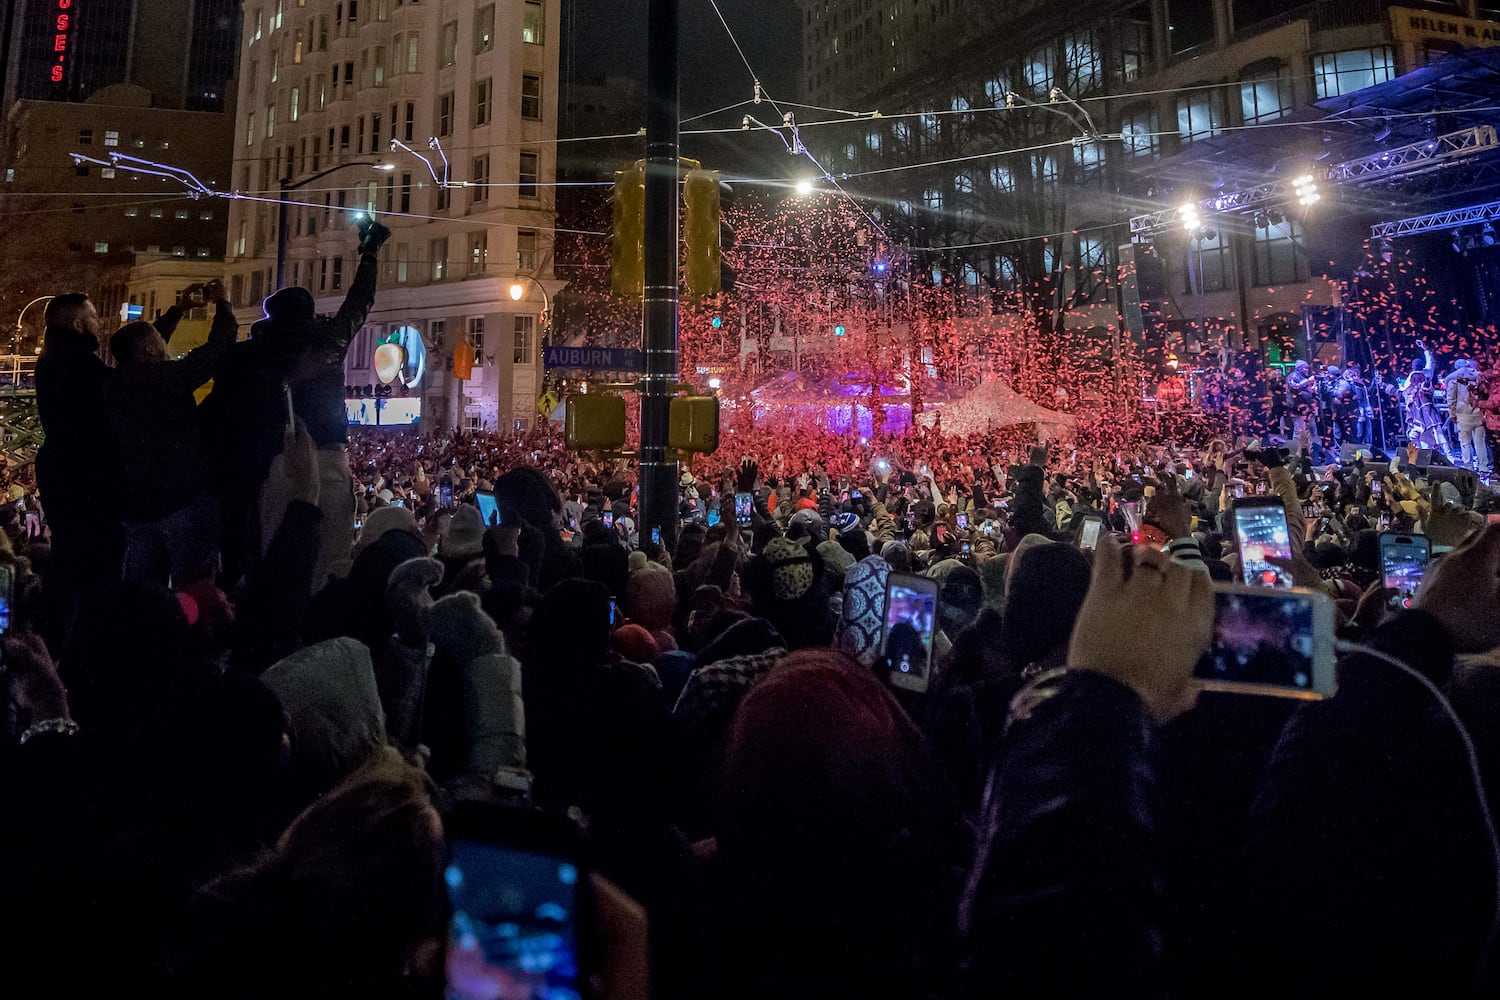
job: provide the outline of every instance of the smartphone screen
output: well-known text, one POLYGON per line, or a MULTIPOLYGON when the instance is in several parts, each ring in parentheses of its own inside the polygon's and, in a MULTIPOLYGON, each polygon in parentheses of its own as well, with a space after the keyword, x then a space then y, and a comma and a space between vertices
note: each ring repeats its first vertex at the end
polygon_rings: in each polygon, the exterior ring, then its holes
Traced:
POLYGON ((884 625, 884 656, 889 667, 892 684, 920 692, 926 690, 932 659, 938 596, 937 581, 925 578, 893 574, 888 581, 886 613, 884 625))
POLYGON ((735 518, 738 525, 750 525, 753 506, 753 494, 745 492, 736 492, 734 499, 735 518))
POLYGON ((614 528, 614 516, 612 511, 604 511, 601 515, 602 522, 605 528, 614 528))
POLYGON ((1269 590, 1263 587, 1226 587, 1215 590, 1215 622, 1212 643, 1195 668, 1195 676, 1214 687, 1311 698, 1334 693, 1332 600, 1309 590, 1269 590))
POLYGON ((618 611, 617 600, 613 595, 609 599, 609 624, 612 629, 616 624, 618 611))
POLYGON ((453 503, 453 489, 451 485, 442 485, 439 489, 439 502, 442 507, 450 507, 453 503))
POLYGON ((651 542, 656 545, 661 545, 661 531, 659 527, 653 527, 651 530, 651 542))
POLYGON ((1423 578, 1430 559, 1430 541, 1425 535, 1383 534, 1379 538, 1383 586, 1397 592, 1388 600, 1392 608, 1410 608, 1416 590, 1423 578))
POLYGON ((444 873, 451 910, 445 996, 451 1000, 490 1000, 497 997, 577 998, 582 996, 577 927, 579 907, 580 870, 568 859, 544 853, 465 839, 452 839, 444 873))
POLYGON ((1292 583, 1289 572, 1268 562, 1270 558, 1291 559, 1291 541, 1284 508, 1279 502, 1236 505, 1234 509, 1234 519, 1243 583, 1263 586, 1290 587, 1292 583))
POLYGON ((956 527, 961 530, 967 530, 969 526, 969 519, 967 513, 958 513, 956 516, 956 527))
POLYGON ((498 502, 493 493, 479 492, 475 496, 485 527, 500 525, 501 520, 498 502))
POLYGON ((961 543, 961 554, 966 557, 971 555, 971 543, 966 540, 961 543))
POLYGON ((716 508, 708 508, 706 518, 707 526, 712 527, 716 526, 720 523, 721 519, 719 512, 716 508))
POLYGON ((1099 517, 1086 517, 1081 524, 1078 545, 1082 550, 1091 550, 1096 547, 1101 534, 1103 522, 1099 517))

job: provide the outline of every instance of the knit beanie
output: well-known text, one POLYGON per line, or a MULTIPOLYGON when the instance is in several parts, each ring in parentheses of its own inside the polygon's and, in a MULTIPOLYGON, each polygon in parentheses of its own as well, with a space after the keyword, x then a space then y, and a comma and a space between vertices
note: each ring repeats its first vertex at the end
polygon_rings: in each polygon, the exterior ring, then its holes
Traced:
POLYGON ((269 668, 262 676, 263 682, 277 695, 290 720, 294 737, 293 759, 301 771, 322 788, 330 788, 364 761, 373 751, 387 743, 383 714, 369 649, 355 639, 345 637, 327 640, 304 648, 269 668))
POLYGON ((482 515, 477 507, 467 504, 459 507, 452 517, 439 547, 441 555, 448 558, 476 557, 482 554, 485 529, 482 515))
POLYGON ((370 512, 364 522, 352 554, 356 556, 387 532, 395 530, 407 531, 414 536, 420 536, 420 532, 413 512, 406 508, 394 507, 382 507, 370 512))
POLYGON ((660 653, 658 646, 650 631, 638 624, 632 624, 622 626, 611 633, 611 644, 614 650, 627 660, 639 664, 652 664, 660 653))
POLYGON ((807 549, 795 541, 784 538, 771 539, 764 549, 762 555, 770 571, 771 596, 780 601, 796 600, 805 596, 810 592, 815 582, 815 573, 807 549))
POLYGON ((852 512, 843 512, 833 516, 830 523, 833 529, 842 534, 852 531, 859 525, 859 516, 852 512))
POLYGON ((880 650, 885 610, 887 584, 891 570, 890 566, 881 556, 872 556, 861 561, 846 572, 843 593, 843 613, 836 637, 837 648, 858 660, 867 667, 873 667, 880 650))

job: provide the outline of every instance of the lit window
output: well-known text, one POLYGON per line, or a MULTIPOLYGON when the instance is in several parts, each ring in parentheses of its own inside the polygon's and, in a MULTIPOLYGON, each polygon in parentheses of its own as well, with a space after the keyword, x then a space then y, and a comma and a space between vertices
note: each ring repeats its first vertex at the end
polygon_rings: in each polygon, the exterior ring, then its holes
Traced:
POLYGON ((109 243, 105 241, 99 241, 94 243, 94 252, 97 254, 109 253, 109 243))
POLYGON ((1093 31, 1083 31, 1067 36, 1063 43, 1064 56, 1067 73, 1067 87, 1075 94, 1085 93, 1095 88, 1103 80, 1100 50, 1093 31))
POLYGON ((1026 58, 1023 74, 1027 88, 1034 94, 1044 94, 1054 86, 1056 54, 1052 45, 1048 44, 1031 52, 1026 58))
POLYGON ((1241 78, 1240 89, 1243 123, 1248 124, 1270 121, 1281 118, 1292 110, 1293 99, 1289 69, 1278 61, 1272 60, 1264 64, 1258 64, 1247 69, 1241 78))
POLYGON ((537 232, 533 230, 518 230, 517 237, 517 266, 519 270, 530 272, 537 269, 537 232))
POLYGON ((469 252, 468 273, 472 275, 483 274, 487 267, 487 231, 480 231, 469 235, 469 252))
POLYGON ((525 43, 538 45, 543 44, 545 19, 544 5, 542 0, 525 0, 523 11, 522 38, 525 43))
POLYGON ((149 210, 149 217, 155 219, 159 219, 164 217, 164 210, 158 207, 154 207, 149 210))
POLYGON ((187 255, 185 246, 181 245, 174 245, 172 248, 171 255, 175 257, 184 257, 187 255))
POLYGON ((490 177, 490 158, 487 154, 472 159, 471 168, 471 181, 474 186, 471 189, 471 205, 488 201, 490 177))
POLYGON ((107 130, 105 133, 104 145, 107 147, 119 147, 119 131, 107 130))
POLYGON ((124 211, 124 215, 129 218, 134 218, 138 217, 138 208, 131 206, 133 207, 127 207, 124 211))
POLYGON ((432 281, 440 281, 446 277, 447 271, 448 242, 446 238, 431 240, 429 253, 431 264, 430 276, 432 281))
POLYGON ((107 179, 113 179, 116 175, 116 170, 112 167, 103 167, 100 171, 100 177, 107 179))
POLYGON ((198 218, 201 220, 212 220, 213 216, 213 212, 210 210, 203 210, 199 212, 198 218))
POLYGON ((1123 149, 1129 156, 1154 156, 1159 153, 1160 143, 1158 119, 1154 108, 1139 108, 1122 114, 1120 125, 1123 149))
POLYGON ((991 187, 997 192, 1006 193, 1013 193, 1016 188, 1016 183, 1014 173, 1008 166, 1001 164, 995 164, 990 169, 989 174, 991 187))
POLYGON ((1219 89, 1194 90, 1177 100, 1178 131, 1183 141, 1187 143, 1219 134, 1223 125, 1223 116, 1219 94, 1219 89))
POLYGON ((1343 95, 1392 79, 1394 75, 1393 49, 1389 45, 1370 48, 1321 54, 1313 57, 1313 63, 1317 100, 1343 95))
POLYGON ((174 211, 174 218, 180 220, 185 220, 189 218, 189 213, 187 209, 178 209, 174 211))

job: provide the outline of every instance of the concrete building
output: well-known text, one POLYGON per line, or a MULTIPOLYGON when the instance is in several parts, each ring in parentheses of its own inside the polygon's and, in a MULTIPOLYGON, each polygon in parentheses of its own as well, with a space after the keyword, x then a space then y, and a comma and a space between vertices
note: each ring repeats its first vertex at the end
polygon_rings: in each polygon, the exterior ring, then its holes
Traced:
POLYGON ((36 295, 81 288, 94 296, 102 314, 111 315, 128 295, 129 272, 138 255, 169 262, 156 267, 182 270, 181 288, 210 262, 216 268, 223 249, 228 203, 219 200, 187 198, 182 184, 119 166, 72 162, 71 153, 107 163, 112 152, 186 167, 212 187, 228 186, 232 119, 223 113, 167 109, 156 105, 151 93, 130 83, 97 89, 84 103, 20 100, 8 109, 2 138, 4 184, 0 188, 0 304, 23 303, 36 295))
MULTIPOLYGON (((404 398, 418 401, 423 429, 526 427, 537 415, 544 311, 561 287, 552 274, 560 0, 438 0, 310 0, 297 4, 252 0, 245 5, 233 186, 248 197, 235 202, 230 219, 227 268, 231 300, 253 312, 276 285, 278 201, 287 190, 284 282, 308 288, 322 313, 337 310, 356 265, 355 211, 371 211, 395 232, 383 251, 380 289, 369 321, 348 352, 347 384, 360 388, 377 386, 372 360, 377 337, 417 335, 426 352, 426 375, 404 398), (473 347, 476 364, 469 380, 453 378, 453 357, 461 338, 473 347)), ((408 422, 414 403, 393 404, 404 422, 408 422)))
MULTIPOLYGON (((1500 44, 1500 5, 1491 0, 1443 0, 1398 4, 1373 0, 1032 0, 1006 4, 975 0, 803 0, 804 36, 803 97, 808 105, 881 112, 882 119, 804 131, 804 141, 850 191, 880 199, 887 229, 917 248, 915 267, 950 279, 973 313, 989 310, 1005 290, 1027 290, 1062 329, 1079 332, 1078 350, 1098 353, 1118 331, 1120 252, 1130 253, 1129 217, 1169 205, 1152 165, 1225 132, 1271 127, 1313 104, 1396 78, 1454 47, 1500 44)), ((1231 347, 1260 345, 1309 303, 1333 303, 1338 289, 1318 274, 1296 218, 1284 224, 1227 232, 1213 241, 1164 246, 1166 315, 1178 329, 1226 330, 1231 347)))

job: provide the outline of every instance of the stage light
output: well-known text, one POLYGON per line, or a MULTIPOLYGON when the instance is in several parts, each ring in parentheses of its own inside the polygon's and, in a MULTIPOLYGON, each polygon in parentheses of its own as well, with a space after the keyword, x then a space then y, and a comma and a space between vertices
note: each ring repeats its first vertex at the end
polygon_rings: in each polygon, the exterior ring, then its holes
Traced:
POLYGON ((1493 227, 1490 222, 1485 221, 1480 230, 1480 242, 1486 247, 1495 245, 1496 241, 1496 235, 1493 227))
POLYGON ((806 197, 813 193, 813 182, 809 179, 803 179, 796 182, 794 192, 800 197, 806 197))
POLYGON ((1256 211, 1253 218, 1255 229, 1268 229, 1270 224, 1267 214, 1262 211, 1256 211))
POLYGON ((713 377, 708 380, 708 387, 712 390, 716 391, 721 388, 722 382, 720 378, 716 377, 713 377))
POLYGON ((1454 252, 1460 254, 1464 253, 1464 246, 1460 236, 1460 232, 1456 230, 1452 238, 1451 245, 1454 252))
POLYGON ((888 271, 889 265, 886 261, 876 260, 873 265, 873 272, 879 275, 885 275, 888 271))
POLYGON ((1196 231, 1201 227, 1202 222, 1200 213, 1196 204, 1188 203, 1181 206, 1178 213, 1184 227, 1190 234, 1196 231))
POLYGON ((1310 174, 1305 174, 1293 180, 1293 187, 1300 204, 1306 207, 1316 203, 1320 198, 1314 177, 1310 174))

